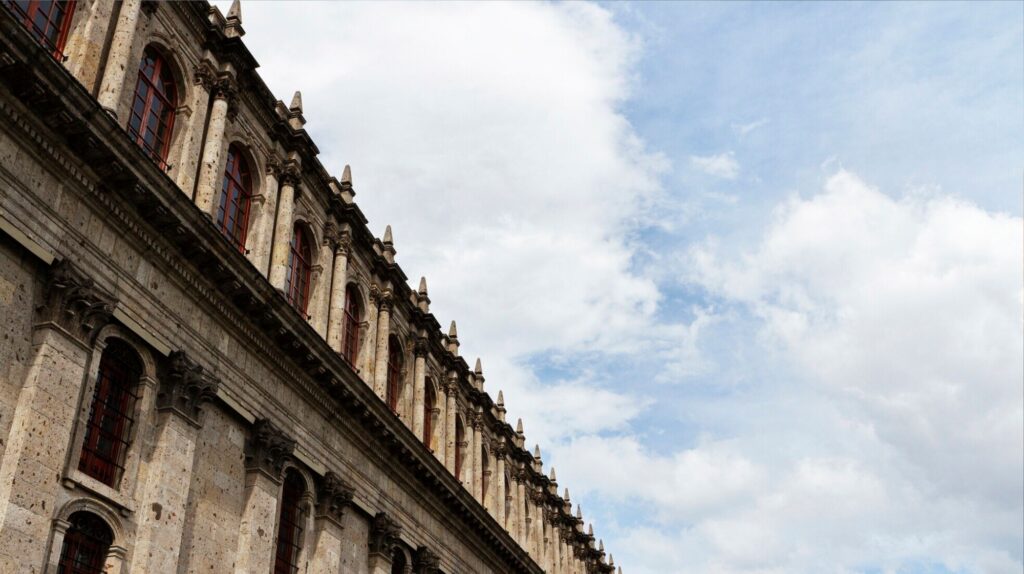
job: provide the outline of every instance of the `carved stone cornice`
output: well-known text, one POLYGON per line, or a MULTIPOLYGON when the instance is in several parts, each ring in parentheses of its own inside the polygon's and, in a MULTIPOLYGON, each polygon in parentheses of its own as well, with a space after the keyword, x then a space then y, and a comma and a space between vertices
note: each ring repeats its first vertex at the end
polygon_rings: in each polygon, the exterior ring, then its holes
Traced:
POLYGON ((345 509, 351 504, 354 492, 353 487, 333 472, 328 471, 321 480, 317 493, 316 510, 316 518, 326 518, 340 524, 345 509))
POLYGON ((97 332, 111 321, 116 300, 112 296, 96 287, 92 279, 88 278, 70 262, 62 260, 53 265, 49 271, 45 288, 45 304, 38 308, 40 323, 54 323, 65 330, 81 343, 90 346, 97 332))
POLYGON ((289 437, 275 425, 267 419, 258 419, 254 424, 251 434, 246 443, 245 452, 245 465, 248 472, 262 472, 274 480, 280 482, 284 464, 292 455, 295 445, 295 441, 289 437))
POLYGON ((156 398, 157 410, 169 410, 181 416, 194 425, 200 426, 199 419, 203 403, 212 399, 216 396, 219 386, 219 380, 205 373, 202 367, 190 359, 185 352, 180 350, 170 353, 167 371, 160 381, 160 388, 156 398))
POLYGON ((413 346, 414 357, 424 357, 428 354, 429 350, 429 340, 425 337, 418 337, 415 342, 413 346))
POLYGON ((439 574, 439 557, 425 546, 420 546, 415 552, 413 558, 413 574, 439 574))
POLYGON ((401 528, 386 512, 378 512, 372 521, 369 536, 369 552, 371 556, 375 554, 382 556, 390 560, 394 547, 398 544, 401 533, 401 528))

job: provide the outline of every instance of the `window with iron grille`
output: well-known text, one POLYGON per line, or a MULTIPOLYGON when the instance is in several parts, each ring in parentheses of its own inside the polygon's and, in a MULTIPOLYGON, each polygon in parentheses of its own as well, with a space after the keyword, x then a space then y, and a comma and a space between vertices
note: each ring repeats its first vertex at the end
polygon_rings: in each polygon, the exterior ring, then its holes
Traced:
POLYGON ((57 574, 103 574, 108 553, 113 540, 113 534, 109 526, 100 518, 94 514, 87 512, 81 511, 72 514, 69 518, 70 526, 65 534, 57 570, 57 574))
POLYGON ((397 412, 398 408, 399 390, 399 386, 402 364, 402 357, 397 338, 392 335, 389 338, 389 342, 387 372, 387 385, 386 402, 393 412, 397 412))
POLYGON ((76 3, 74 0, 66 1, 40 0, 4 0, 4 4, 23 24, 37 40, 49 50, 55 59, 63 61, 64 57, 63 53, 76 3))
POLYGON ((166 161, 174 120, 177 103, 175 86, 169 63, 152 47, 147 47, 141 61, 128 126, 128 133, 136 142, 162 169, 166 169, 166 161))
POLYGON ((274 570, 274 574, 296 574, 298 570, 298 564, 302 541, 302 535, 306 517, 302 505, 302 500, 306 490, 305 481, 296 471, 289 471, 284 482, 278 530, 277 549, 274 570))
POLYGON ((356 363, 359 347, 359 335, 361 315, 360 297, 356 287, 350 284, 346 289, 344 327, 342 347, 342 355, 352 366, 356 363))
POLYGON ((91 404, 79 464, 80 471, 110 486, 114 486, 121 475, 135 408, 136 392, 142 371, 141 364, 135 352, 124 342, 114 339, 105 348, 101 357, 99 369, 91 404))
POLYGON ((295 225, 291 245, 289 262, 286 279, 286 291, 288 300, 292 306, 302 314, 305 315, 308 303, 311 271, 311 249, 307 235, 300 226, 295 225))
POLYGON ((240 252, 245 252, 245 244, 249 219, 252 186, 249 167, 241 152, 235 145, 231 145, 228 150, 227 160, 216 221, 222 232, 240 252))

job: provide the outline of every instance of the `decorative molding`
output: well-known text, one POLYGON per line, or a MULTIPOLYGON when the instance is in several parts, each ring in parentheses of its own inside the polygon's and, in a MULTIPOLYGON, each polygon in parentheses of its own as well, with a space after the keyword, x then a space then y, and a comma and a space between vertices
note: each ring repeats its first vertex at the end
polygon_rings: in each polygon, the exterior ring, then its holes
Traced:
POLYGON ((196 426, 200 426, 199 419, 203 403, 214 398, 219 388, 219 380, 205 373, 202 367, 190 359, 184 351, 177 350, 169 355, 167 373, 161 378, 160 387, 156 400, 158 410, 169 410, 178 414, 196 426))
POLYGON ((256 471, 264 473, 275 481, 280 482, 285 462, 291 457, 296 443, 268 419, 262 418, 255 421, 251 434, 246 443, 245 450, 245 465, 248 472, 256 471))
POLYGON ((212 92, 217 81, 217 74, 215 69, 209 61, 203 60, 193 68, 193 83, 200 86, 207 92, 212 92))
POLYGON ((265 167, 265 174, 279 179, 282 169, 283 169, 281 160, 275 155, 271 155, 266 158, 265 167))
POLYGON ((345 509, 351 504, 354 493, 354 488, 332 471, 327 471, 321 481, 317 492, 316 511, 316 518, 325 518, 333 520, 340 525, 345 509))
POLYGON ((425 337, 418 337, 413 345, 413 351, 415 357, 426 357, 429 351, 429 340, 425 337))
POLYGON ((69 261, 61 260, 53 264, 48 273, 45 289, 46 303, 38 308, 40 322, 56 324, 68 332, 77 340, 86 345, 90 345, 98 331, 111 321, 116 299, 97 287, 92 279, 87 277, 69 261))
POLYGON ((414 574, 439 574, 439 557, 425 546, 420 546, 415 552, 413 558, 413 570, 414 574))
POLYGON ((295 161, 290 160, 285 162, 280 172, 279 178, 281 186, 290 185, 297 189, 301 182, 301 170, 295 161))
POLYGON ((378 512, 375 516, 372 522, 369 535, 369 552, 371 556, 376 554, 384 557, 390 560, 393 551, 395 547, 399 542, 401 533, 401 528, 386 512, 378 512))

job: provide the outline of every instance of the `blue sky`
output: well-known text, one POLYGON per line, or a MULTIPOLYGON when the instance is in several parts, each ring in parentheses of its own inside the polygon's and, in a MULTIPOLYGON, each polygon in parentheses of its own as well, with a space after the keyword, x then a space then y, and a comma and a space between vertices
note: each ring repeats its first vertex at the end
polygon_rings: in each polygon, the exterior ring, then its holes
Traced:
POLYGON ((1024 153, 1024 3, 996 3, 290 4, 244 3, 245 38, 280 100, 302 89, 308 126, 332 173, 351 163, 359 202, 377 233, 393 224, 399 263, 410 277, 428 276, 433 311, 443 323, 456 318, 465 355, 482 357, 490 393, 503 388, 512 420, 522 415, 529 443, 537 442, 626 574, 703 572, 1021 572, 1024 519, 1021 176, 1024 153))

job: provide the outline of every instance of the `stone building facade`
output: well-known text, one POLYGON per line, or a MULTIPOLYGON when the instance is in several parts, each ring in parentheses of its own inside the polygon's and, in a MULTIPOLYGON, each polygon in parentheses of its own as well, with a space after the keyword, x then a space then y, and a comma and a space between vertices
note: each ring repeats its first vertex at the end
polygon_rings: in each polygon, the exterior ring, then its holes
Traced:
POLYGON ((368 573, 611 573, 615 566, 536 451, 527 451, 521 420, 514 428, 506 421, 502 395, 488 395, 479 359, 471 367, 460 355, 455 323, 445 332, 432 314, 425 279, 414 290, 398 263, 390 227, 377 239, 357 205, 349 167, 336 179, 318 162, 316 145, 306 133, 300 94, 287 105, 275 99, 256 72, 257 63, 245 47, 239 3, 225 15, 205 2, 0 0, 0 379, 0 573, 368 573))

